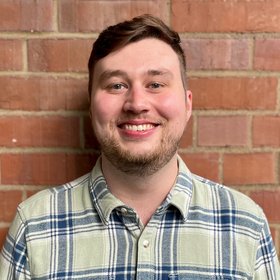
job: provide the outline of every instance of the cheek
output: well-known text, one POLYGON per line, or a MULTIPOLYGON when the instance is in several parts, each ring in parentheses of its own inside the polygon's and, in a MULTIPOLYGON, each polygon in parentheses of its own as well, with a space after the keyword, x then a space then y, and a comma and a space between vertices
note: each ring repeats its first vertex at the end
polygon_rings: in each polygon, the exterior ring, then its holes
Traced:
POLYGON ((92 122, 95 123, 99 123, 97 124, 103 125, 107 123, 111 120, 112 120, 115 115, 117 110, 117 106, 116 102, 112 101, 111 99, 101 98, 95 97, 91 102, 91 108, 92 122))
POLYGON ((185 119, 186 113, 186 111, 185 98, 180 96, 172 95, 173 94, 170 95, 165 97, 158 101, 158 104, 160 104, 159 110, 160 110, 161 115, 167 119, 171 120, 175 120, 179 121, 185 119))

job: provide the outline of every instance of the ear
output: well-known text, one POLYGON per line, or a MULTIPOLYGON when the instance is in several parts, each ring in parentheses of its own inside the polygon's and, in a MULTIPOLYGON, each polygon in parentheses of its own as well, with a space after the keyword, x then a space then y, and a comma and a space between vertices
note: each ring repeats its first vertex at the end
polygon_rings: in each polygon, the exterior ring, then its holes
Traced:
POLYGON ((190 119, 192 112, 192 92, 190 90, 186 90, 185 95, 185 101, 187 121, 190 119))

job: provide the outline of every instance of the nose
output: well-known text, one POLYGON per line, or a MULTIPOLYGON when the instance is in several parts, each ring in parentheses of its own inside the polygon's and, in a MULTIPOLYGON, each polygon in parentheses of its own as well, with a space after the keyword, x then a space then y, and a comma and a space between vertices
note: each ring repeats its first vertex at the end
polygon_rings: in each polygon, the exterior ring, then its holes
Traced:
POLYGON ((131 87, 128 91, 126 95, 126 98, 123 106, 123 110, 126 112, 129 112, 137 114, 145 112, 149 110, 149 105, 147 93, 143 88, 139 87, 131 87))

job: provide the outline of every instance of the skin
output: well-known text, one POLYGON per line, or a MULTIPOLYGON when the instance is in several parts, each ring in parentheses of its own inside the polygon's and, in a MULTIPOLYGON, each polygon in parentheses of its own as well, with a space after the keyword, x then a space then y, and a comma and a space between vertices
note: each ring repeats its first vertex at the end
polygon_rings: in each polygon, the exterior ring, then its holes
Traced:
POLYGON ((191 115, 192 103, 192 93, 184 88, 181 75, 178 56, 169 45, 162 41, 152 38, 148 38, 128 45, 110 54, 97 62, 94 69, 93 86, 91 96, 91 107, 92 125, 101 148, 102 169, 109 188, 113 194, 137 212, 143 224, 147 224, 152 215, 165 198, 175 182, 178 170, 177 161, 177 154, 178 144, 183 134, 186 125, 191 115))

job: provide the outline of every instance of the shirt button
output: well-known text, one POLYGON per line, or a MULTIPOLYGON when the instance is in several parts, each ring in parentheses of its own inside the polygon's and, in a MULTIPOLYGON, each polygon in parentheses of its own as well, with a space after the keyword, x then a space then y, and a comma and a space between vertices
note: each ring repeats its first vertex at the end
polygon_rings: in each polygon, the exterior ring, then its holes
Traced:
POLYGON ((128 212, 126 208, 122 207, 124 208, 120 208, 122 209, 120 210, 123 215, 127 215, 128 212))
POLYGON ((148 240, 144 240, 143 243, 144 248, 148 248, 150 244, 148 240))

